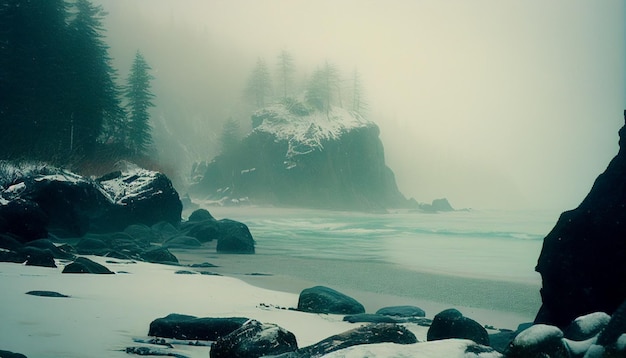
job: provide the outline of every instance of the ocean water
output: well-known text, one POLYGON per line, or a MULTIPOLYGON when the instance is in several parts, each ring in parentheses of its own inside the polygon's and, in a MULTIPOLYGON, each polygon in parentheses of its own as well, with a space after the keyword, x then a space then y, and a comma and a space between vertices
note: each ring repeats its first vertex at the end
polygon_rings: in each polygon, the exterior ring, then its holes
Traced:
POLYGON ((540 275, 533 270, 541 250, 543 238, 556 223, 559 213, 544 211, 488 211, 476 210, 431 214, 402 211, 379 214, 298 209, 247 207, 206 207, 217 219, 228 218, 246 223, 256 241, 256 255, 227 255, 207 254, 206 260, 218 264, 226 274, 264 273, 275 277, 272 284, 263 284, 270 279, 256 278, 258 284, 296 291, 303 287, 284 287, 299 280, 364 292, 433 301, 454 305, 513 312, 531 320, 540 305, 540 275))

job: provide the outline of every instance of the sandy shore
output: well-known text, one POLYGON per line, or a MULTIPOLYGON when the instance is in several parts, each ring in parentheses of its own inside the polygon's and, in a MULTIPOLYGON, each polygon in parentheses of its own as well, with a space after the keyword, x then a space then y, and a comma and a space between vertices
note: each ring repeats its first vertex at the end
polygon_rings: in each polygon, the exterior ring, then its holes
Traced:
POLYGON ((264 257, 260 255, 227 255, 217 254, 210 247, 199 250, 172 250, 183 264, 207 262, 220 266, 206 270, 237 278, 258 287, 295 294, 299 294, 303 289, 317 285, 326 285, 352 296, 364 305, 367 311, 372 313, 384 306, 411 304, 418 306, 425 310, 430 317, 445 309, 453 307, 458 309, 467 316, 480 322, 500 328, 515 329, 521 323, 532 321, 541 303, 538 284, 521 282, 510 282, 468 277, 461 277, 408 270, 396 265, 377 262, 363 262, 285 257, 280 259, 264 257))

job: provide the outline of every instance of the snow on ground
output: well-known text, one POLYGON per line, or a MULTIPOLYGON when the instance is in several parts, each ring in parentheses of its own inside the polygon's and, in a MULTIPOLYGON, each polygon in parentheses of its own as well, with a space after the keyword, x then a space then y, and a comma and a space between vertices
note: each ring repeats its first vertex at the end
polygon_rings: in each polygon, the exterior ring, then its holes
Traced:
MULTIPOLYGON (((278 308, 297 306, 298 295, 259 288, 230 277, 203 275, 175 275, 179 267, 137 262, 106 263, 105 258, 89 256, 92 260, 104 264, 117 273, 113 275, 62 274, 63 263, 58 263, 59 268, 45 268, 0 262, 0 285, 3 291, 0 297, 0 349, 22 353, 30 357, 129 357, 123 350, 127 347, 138 346, 132 339, 146 339, 150 322, 171 313, 187 314, 202 317, 246 317, 269 323, 274 323, 294 333, 301 347, 315 343, 327 337, 357 327, 342 320, 342 316, 305 313, 278 308), (33 290, 55 291, 71 297, 57 298, 33 296, 24 294, 33 290)), ((463 357, 467 341, 450 340, 405 346, 388 344, 357 348, 368 352, 369 357, 400 357, 409 355, 423 357, 463 357)), ((210 348, 176 344, 175 351, 189 357, 207 357, 210 348)), ((413 325, 408 325, 421 342, 425 341, 426 328, 413 325)), ((332 357, 349 357, 364 356, 355 348, 336 354, 332 357)))

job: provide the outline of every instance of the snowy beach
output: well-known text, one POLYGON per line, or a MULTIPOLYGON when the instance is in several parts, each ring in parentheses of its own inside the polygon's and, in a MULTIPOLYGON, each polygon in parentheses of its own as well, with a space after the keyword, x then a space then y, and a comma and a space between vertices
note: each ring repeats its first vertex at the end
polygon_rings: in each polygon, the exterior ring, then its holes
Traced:
MULTIPOLYGON (((105 258, 91 256, 90 259, 108 266, 116 275, 89 275, 61 274, 63 264, 58 268, 45 268, 0 262, 0 278, 4 293, 0 296, 2 349, 19 352, 29 357, 128 357, 125 348, 143 346, 136 341, 147 340, 148 325, 155 319, 173 313, 189 314, 201 317, 244 317, 277 324, 295 334, 301 347, 315 343, 331 335, 340 333, 358 326, 342 321, 342 315, 312 314, 283 309, 297 305, 298 295, 255 287, 235 278, 197 274, 177 275, 179 267, 136 262, 107 263, 105 258), (25 293, 34 290, 54 291, 70 297, 64 298, 31 296, 25 293)), ((402 356, 400 352, 427 357, 462 357, 469 341, 452 340, 444 342, 422 343, 404 347, 393 344, 383 344, 367 348, 383 356, 402 356)), ((175 342, 173 352, 190 357, 207 357, 210 348, 206 346, 191 346, 183 342, 175 342)), ((427 328, 408 323, 409 328, 421 342, 425 342, 427 328)))
MULTIPOLYGON (((455 308, 481 324, 514 330, 521 323, 531 321, 540 303, 539 282, 524 278, 524 274, 501 266, 497 279, 483 275, 469 266, 465 273, 429 271, 388 261, 382 257, 390 253, 378 252, 378 244, 348 239, 373 235, 384 242, 385 233, 395 235, 395 224, 376 222, 377 229, 365 225, 359 229, 345 227, 347 217, 356 225, 363 220, 395 220, 393 216, 327 213, 339 220, 322 219, 326 226, 306 224, 303 219, 311 211, 270 211, 258 209, 211 208, 216 217, 226 216, 247 221, 257 242, 257 255, 229 255, 215 253, 214 244, 209 243, 198 249, 171 249, 182 265, 207 262, 217 266, 203 269, 116 260, 93 256, 88 257, 108 267, 116 275, 87 275, 61 274, 65 262, 57 262, 59 268, 45 268, 6 263, 0 264, 0 282, 4 293, 0 296, 2 349, 23 353, 29 357, 128 357, 125 348, 145 345, 138 341, 146 341, 150 322, 173 312, 201 317, 244 317, 278 325, 294 333, 301 348, 331 336, 360 326, 342 321, 342 315, 312 314, 285 309, 296 307, 300 290, 317 285, 326 285, 351 296, 364 305, 367 313, 372 313, 383 307, 408 304, 422 307, 428 319, 447 308, 455 308), (67 298, 38 297, 24 294, 33 290, 55 291, 71 297, 67 298), (280 246, 277 236, 302 239, 300 250, 290 251, 286 240, 280 246), (330 250, 324 249, 338 234, 345 241, 330 250), (317 245, 307 244, 306 235, 317 236, 317 245), (358 246, 351 256, 342 252, 351 245, 358 246), (299 234, 284 227, 296 222, 299 234), (184 268, 197 274, 175 274, 184 268), (302 218, 287 217, 287 212, 302 218)), ((469 341, 447 340, 403 346, 389 343, 349 349, 332 354, 336 356, 379 356, 463 357, 469 341)), ((455 222, 458 230, 462 229, 458 220, 475 223, 480 214, 458 213, 457 217, 432 215, 410 216, 411 221, 426 217, 428 225, 455 222)), ((189 357, 207 357, 210 348, 206 346, 190 346, 183 342, 174 342, 174 353, 189 357)), ((427 327, 406 324, 421 342, 426 342, 427 327)), ((477 247, 463 254, 471 257, 481 250, 495 258, 502 253, 477 247)), ((433 256, 423 246, 419 257, 433 256)), ((519 251, 508 254, 519 258, 524 253, 519 251)), ((535 235, 532 230, 515 235, 535 235)), ((485 221, 491 221, 494 216, 482 215, 485 221)), ((541 243, 526 240, 537 247, 541 243)), ((429 249, 442 250, 435 245, 429 249)), ((545 224, 537 223, 536 230, 545 224)))

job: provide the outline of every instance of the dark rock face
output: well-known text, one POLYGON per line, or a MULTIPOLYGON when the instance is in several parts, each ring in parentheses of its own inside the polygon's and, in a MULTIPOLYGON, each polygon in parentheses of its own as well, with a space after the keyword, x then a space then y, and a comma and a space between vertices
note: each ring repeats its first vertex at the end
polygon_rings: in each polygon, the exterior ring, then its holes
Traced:
POLYGON ((434 199, 431 204, 419 204, 419 208, 425 211, 430 212, 445 212, 454 211, 454 209, 450 204, 446 198, 443 198, 439 199, 434 199))
POLYGON ((320 357, 324 355, 338 350, 357 345, 383 343, 412 344, 417 342, 415 335, 403 326, 395 324, 384 323, 365 325, 327 338, 317 343, 297 351, 299 357, 320 357))
POLYGON ((468 339, 482 345, 489 345, 489 336, 485 328, 475 321, 462 315, 462 313, 455 309, 447 309, 437 314, 434 318, 430 328, 427 333, 427 340, 430 341, 454 338, 468 339))
POLYGON ((225 336, 220 337, 212 344, 209 357, 214 358, 223 357, 227 358, 234 357, 248 357, 253 358, 271 355, 275 355, 294 351, 298 349, 296 338, 292 333, 274 324, 267 324, 252 320, 248 322, 236 330, 225 336))
POLYGON ((346 314, 358 314, 365 313, 364 306, 354 299, 344 294, 330 288, 322 286, 316 286, 314 287, 305 289, 300 293, 298 303, 297 309, 301 311, 315 313, 346 314))
POLYGON ((176 225, 180 222, 182 205, 170 181, 163 174, 140 169, 94 181, 57 168, 41 168, 37 170, 25 170, 26 174, 17 177, 5 187, 0 187, 0 233, 12 233, 23 242, 47 237, 48 231, 60 237, 80 237, 89 232, 107 232, 120 231, 131 224, 140 223, 151 225, 161 221, 166 221, 176 225))
POLYGON ((375 313, 382 315, 402 317, 425 317, 425 311, 419 307, 413 306, 393 306, 389 307, 385 307, 380 309, 375 313))
POLYGON ((201 340, 214 341, 221 337, 225 336, 238 329, 249 319, 245 318, 198 318, 194 316, 175 314, 171 314, 165 317, 157 319, 151 322, 148 335, 152 336, 185 340, 201 340))
POLYGON ((543 282, 541 292, 543 304, 536 317, 535 322, 565 327, 576 317, 593 312, 605 312, 611 315, 626 298, 626 254, 626 174, 625 126, 620 129, 620 149, 607 168, 596 180, 588 195, 576 209, 562 213, 554 228, 545 238, 536 269, 541 274, 543 282))
POLYGON ((312 119, 306 115, 288 114, 288 108, 261 109, 251 119, 258 124, 252 132, 244 138, 239 147, 214 159, 207 167, 202 180, 191 189, 193 194, 218 200, 238 201, 243 199, 251 203, 366 211, 378 211, 393 207, 406 207, 409 203, 398 190, 393 172, 385 163, 383 146, 379 136, 379 128, 373 123, 339 109, 335 109, 331 112, 329 121, 363 121, 360 125, 341 129, 330 135, 320 134, 320 127, 313 123, 299 134, 288 134, 291 122, 306 123, 312 119))
POLYGON ((63 269, 62 273, 78 273, 82 274, 86 273, 95 274, 115 274, 104 266, 89 259, 84 257, 78 257, 75 261, 69 264, 63 269))

